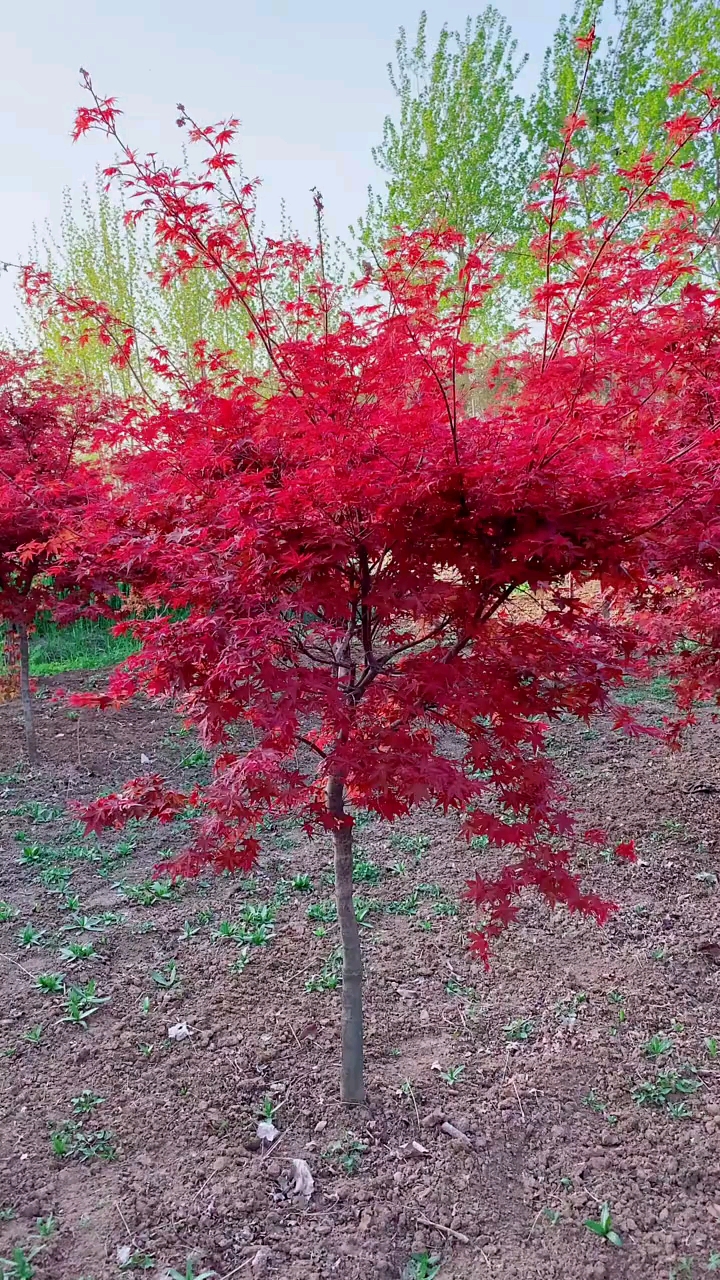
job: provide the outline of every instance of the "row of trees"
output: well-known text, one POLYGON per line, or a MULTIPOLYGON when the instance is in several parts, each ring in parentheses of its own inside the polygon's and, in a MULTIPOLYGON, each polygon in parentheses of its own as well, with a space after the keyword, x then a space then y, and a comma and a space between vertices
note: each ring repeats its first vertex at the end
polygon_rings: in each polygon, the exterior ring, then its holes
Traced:
MULTIPOLYGON (((667 87, 703 67, 711 83, 720 83, 720 4, 715 0, 617 0, 613 20, 600 0, 576 0, 572 14, 562 20, 548 50, 538 86, 528 101, 520 92, 524 63, 508 22, 489 5, 459 33, 443 29, 434 48, 429 45, 425 14, 412 41, 401 31, 390 76, 398 98, 398 116, 385 121, 383 140, 373 154, 386 186, 373 194, 348 246, 334 246, 333 277, 377 253, 396 225, 419 230, 443 219, 471 242, 486 234, 509 247, 503 267, 504 284, 476 321, 486 335, 503 332, 515 319, 523 291, 537 280, 537 261, 529 246, 539 227, 537 216, 527 209, 526 195, 574 104, 580 87, 572 36, 596 23, 616 34, 600 41, 584 89, 584 109, 591 127, 577 143, 580 160, 598 172, 584 184, 582 196, 587 217, 619 211, 624 203, 617 171, 634 165, 645 150, 654 151, 663 139, 667 87)), ((200 269, 163 288, 155 244, 144 226, 125 222, 123 205, 99 181, 95 193, 86 192, 76 213, 68 194, 58 235, 35 245, 33 253, 61 288, 104 299, 114 314, 133 326, 138 346, 147 351, 148 339, 165 347, 193 378, 195 342, 231 350, 241 367, 252 370, 255 355, 233 313, 215 311, 207 274, 200 269)), ((108 389, 125 395, 135 390, 135 375, 110 361, 111 349, 96 341, 91 328, 83 348, 67 342, 67 319, 60 324, 52 311, 23 306, 26 335, 57 367, 104 380, 108 389)), ((720 139, 712 134, 688 145, 694 168, 666 175, 674 194, 691 200, 709 236, 720 214, 720 139)), ((720 249, 707 253, 707 269, 720 276, 720 249)), ((279 278, 274 286, 286 295, 292 282, 279 278)), ((157 385, 152 370, 144 369, 148 387, 157 385)), ((287 240, 292 230, 283 224, 280 237, 287 240)))
POLYGON ((458 813, 464 838, 505 850, 506 864, 496 877, 470 860, 467 893, 479 911, 469 944, 484 962, 526 889, 603 921, 614 908, 583 888, 571 865, 577 842, 608 840, 576 823, 544 739, 553 720, 610 712, 618 728, 677 741, 698 697, 717 694, 720 441, 720 294, 702 265, 715 248, 700 210, 676 191, 694 155, 715 144, 720 101, 702 74, 672 86, 658 150, 607 176, 619 204, 595 217, 587 192, 603 175, 582 159, 591 146, 581 97, 592 67, 593 32, 574 41, 578 94, 531 194, 532 261, 515 329, 488 351, 477 335, 506 289, 507 247, 486 234, 472 240, 443 220, 387 238, 350 294, 330 278, 318 195, 318 242, 264 240, 255 233, 255 184, 244 180, 233 152, 236 121, 204 128, 179 111, 200 168, 179 171, 138 155, 121 135, 119 108, 84 79, 91 100, 77 115, 76 137, 93 128, 107 135, 119 157, 105 172, 152 243, 162 287, 171 293, 202 277, 211 324, 227 323, 253 359, 198 338, 182 362, 107 301, 34 265, 22 271, 26 298, 60 328, 65 344, 102 345, 129 388, 110 396, 102 381, 60 379, 30 357, 8 356, 0 377, 0 608, 24 627, 37 607, 111 612, 118 583, 130 585, 132 602, 122 620, 141 645, 100 694, 77 696, 82 705, 109 705, 139 692, 169 701, 215 753, 212 782, 185 795, 146 775, 85 809, 88 830, 121 825, 130 818, 193 818, 194 837, 172 870, 190 876, 205 867, 247 871, 258 857, 261 822, 288 812, 334 840, 336 892, 343 948, 343 1098, 363 1099, 362 960, 352 895, 353 815, 362 808, 392 822, 420 804, 458 813), (664 729, 640 725, 613 697, 629 676, 647 674, 653 663, 672 671, 680 709, 664 729), (516 607, 530 593, 535 611, 516 607))

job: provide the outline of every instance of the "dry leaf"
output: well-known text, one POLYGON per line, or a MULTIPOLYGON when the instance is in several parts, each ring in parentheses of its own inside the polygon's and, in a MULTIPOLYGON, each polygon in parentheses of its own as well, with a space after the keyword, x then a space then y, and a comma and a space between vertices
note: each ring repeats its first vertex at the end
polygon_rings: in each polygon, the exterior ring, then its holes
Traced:
POLYGON ((292 1189, 293 1193, 309 1200, 313 1193, 314 1189, 314 1180, 309 1165, 302 1159, 296 1158, 291 1160, 291 1164, 294 1177, 294 1181, 292 1189))
POLYGON ((279 1137, 280 1132, 270 1120, 264 1120, 259 1122, 257 1129, 257 1137, 263 1142, 272 1143, 279 1137))
POLYGON ((145 753, 141 753, 140 759, 141 765, 149 765, 151 762, 149 757, 145 753))
POLYGON ((117 1262, 119 1267, 125 1267, 129 1263, 133 1251, 130 1245, 117 1246, 116 1255, 117 1262))

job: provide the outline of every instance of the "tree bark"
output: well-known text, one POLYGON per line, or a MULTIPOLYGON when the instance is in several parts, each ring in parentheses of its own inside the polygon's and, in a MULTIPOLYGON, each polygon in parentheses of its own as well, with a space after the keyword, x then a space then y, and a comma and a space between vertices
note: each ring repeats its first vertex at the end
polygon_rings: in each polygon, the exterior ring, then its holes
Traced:
MULTIPOLYGON (((353 850, 352 825, 348 823, 337 827, 334 833, 335 855, 335 892, 343 955, 342 988, 342 1057, 341 1100, 347 1105, 356 1105, 365 1102, 365 1091, 363 1079, 363 1015, 362 994, 363 972, 359 929, 353 902, 353 850)), ((338 819, 346 818, 344 807, 344 786, 341 779, 333 777, 328 781, 327 800, 329 812, 338 819)))
POLYGON ((16 627, 19 638, 20 660, 20 692, 28 757, 31 764, 36 764, 39 760, 35 731, 33 708, 29 676, 29 649, 27 628, 24 623, 17 623, 16 627))

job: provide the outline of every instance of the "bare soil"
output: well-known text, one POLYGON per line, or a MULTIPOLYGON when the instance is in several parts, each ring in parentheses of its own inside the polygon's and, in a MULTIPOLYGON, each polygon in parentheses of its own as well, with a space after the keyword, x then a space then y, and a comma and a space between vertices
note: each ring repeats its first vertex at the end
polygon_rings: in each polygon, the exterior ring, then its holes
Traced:
POLYGON ((173 1267, 226 1275, 304 1279, 434 1276, 441 1280, 542 1277, 647 1280, 703 1276, 720 1263, 720 729, 708 714, 678 756, 618 736, 605 727, 560 726, 554 745, 589 825, 606 825, 615 841, 635 838, 640 858, 633 866, 588 850, 583 867, 587 883, 620 905, 605 928, 529 900, 486 974, 469 956, 462 935, 473 917, 460 900, 464 877, 494 861, 491 852, 467 850, 454 821, 425 812, 393 829, 376 821, 360 827, 366 987, 368 1107, 347 1111, 338 1103, 339 993, 333 988, 338 929, 331 917, 330 848, 285 823, 268 828, 261 865, 254 879, 223 877, 184 885, 156 901, 146 882, 163 851, 182 847, 183 823, 84 839, 68 806, 149 769, 184 785, 208 769, 170 712, 144 705, 72 719, 51 691, 89 678, 41 681, 37 731, 45 763, 32 772, 22 762, 20 704, 0 706, 0 895, 18 914, 0 925, 2 1000, 0 1011, 0 1256, 23 1249, 39 1280, 112 1280, 124 1274, 161 1279, 173 1267), (61 973, 66 989, 95 979, 102 1003, 83 1026, 67 1021, 67 998, 38 989, 39 973, 61 973), (623 1245, 613 1246, 587 1228, 606 1202, 623 1245), (292 1192, 292 1159, 306 1160, 315 1183, 310 1201, 292 1192), (71 962, 59 953, 69 943, 93 943, 97 956, 71 962), (271 1144, 256 1136, 264 1107, 280 1134, 271 1144), (88 1116, 72 1112, 84 1089, 103 1099, 88 1116), (52 1133, 61 1134, 81 1151, 54 1155, 52 1133), (26 924, 39 933, 34 945, 18 945, 26 924), (177 1041, 167 1031, 181 1022, 192 1034, 177 1041), (235 927, 241 941, 222 938, 224 921, 235 927))

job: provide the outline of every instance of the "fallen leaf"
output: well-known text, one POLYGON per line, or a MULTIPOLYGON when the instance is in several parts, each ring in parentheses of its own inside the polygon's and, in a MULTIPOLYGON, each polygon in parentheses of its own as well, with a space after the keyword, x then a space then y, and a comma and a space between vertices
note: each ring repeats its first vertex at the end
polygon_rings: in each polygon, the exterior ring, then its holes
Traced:
POLYGON ((149 757, 145 753, 141 753, 140 759, 141 765, 149 765, 151 762, 149 757))
POLYGON ((168 1037, 173 1040, 180 1041, 189 1037, 193 1034, 186 1022, 180 1022, 168 1028, 168 1037))
POLYGON ((259 1122, 257 1129, 257 1136, 262 1142, 273 1143, 279 1136, 280 1132, 270 1120, 264 1120, 259 1122))
POLYGON ((327 1119, 321 1119, 314 1128, 314 1133, 320 1133, 324 1131, 327 1126, 327 1119))
POLYGON ((125 1244, 127 1245, 117 1246, 116 1255, 118 1266, 123 1267, 127 1265, 132 1255, 132 1246, 125 1244))
POLYGON ((313 1193, 314 1189, 314 1180, 309 1165, 302 1159, 296 1158, 291 1160, 291 1164, 294 1177, 294 1181, 292 1189, 293 1193, 309 1200, 313 1193))

